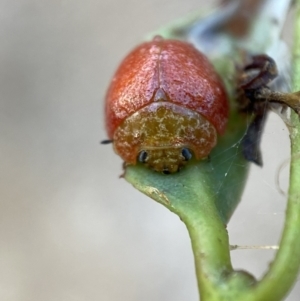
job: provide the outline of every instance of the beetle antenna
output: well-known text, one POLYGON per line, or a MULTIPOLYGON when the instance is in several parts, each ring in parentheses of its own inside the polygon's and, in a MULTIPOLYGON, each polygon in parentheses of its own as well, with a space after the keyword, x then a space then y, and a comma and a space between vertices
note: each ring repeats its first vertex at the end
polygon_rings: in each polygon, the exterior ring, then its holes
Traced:
POLYGON ((100 144, 104 145, 113 143, 113 140, 109 139, 104 140, 100 141, 100 144))

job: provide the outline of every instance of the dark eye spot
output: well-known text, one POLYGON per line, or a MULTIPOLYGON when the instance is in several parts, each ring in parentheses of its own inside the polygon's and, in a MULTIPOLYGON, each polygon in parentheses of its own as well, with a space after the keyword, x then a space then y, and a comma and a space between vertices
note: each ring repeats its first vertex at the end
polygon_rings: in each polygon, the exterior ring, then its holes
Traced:
POLYGON ((138 161, 141 163, 146 163, 146 161, 148 157, 148 153, 144 150, 143 150, 139 153, 138 157, 138 161))
POLYGON ((189 161, 192 157, 192 154, 190 150, 186 148, 183 148, 182 151, 182 156, 184 157, 185 161, 189 161))
POLYGON ((163 174, 167 174, 165 175, 170 174, 170 171, 168 169, 164 169, 163 172, 163 174))

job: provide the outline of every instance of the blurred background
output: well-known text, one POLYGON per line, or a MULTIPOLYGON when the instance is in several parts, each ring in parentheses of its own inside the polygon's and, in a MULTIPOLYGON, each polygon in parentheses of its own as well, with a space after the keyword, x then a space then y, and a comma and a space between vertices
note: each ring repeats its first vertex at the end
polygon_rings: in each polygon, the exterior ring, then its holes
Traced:
MULTIPOLYGON (((201 8, 205 11, 217 1, 183 0, 88 0, 84 1, 74 0, 0 0, 0 69, 0 293, 0 301, 100 301, 127 301, 198 300, 192 253, 186 229, 177 217, 133 188, 119 177, 122 171, 120 158, 115 155, 110 146, 99 145, 99 141, 106 138, 103 113, 105 91, 115 70, 123 56, 150 32, 175 19, 201 8)), ((279 177, 280 187, 286 192, 288 177, 289 142, 287 128, 277 115, 271 113, 262 141, 264 168, 252 167, 244 196, 228 227, 231 244, 246 245, 276 245, 280 236, 285 213, 286 197, 280 193, 275 178, 279 177)), ((232 251, 234 267, 246 269, 258 277, 264 274, 274 255, 274 251, 262 250, 232 251)), ((298 282, 287 300, 292 301, 299 300, 300 288, 298 282)), ((284 35, 291 43, 291 27, 287 26, 284 35)))

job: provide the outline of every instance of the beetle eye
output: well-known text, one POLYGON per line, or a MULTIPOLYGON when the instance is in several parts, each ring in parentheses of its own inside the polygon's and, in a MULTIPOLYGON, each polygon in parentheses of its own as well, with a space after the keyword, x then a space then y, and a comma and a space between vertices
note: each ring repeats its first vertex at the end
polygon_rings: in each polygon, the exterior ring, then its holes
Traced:
POLYGON ((185 161, 189 161, 192 157, 192 154, 190 150, 186 148, 183 148, 181 153, 182 153, 183 158, 184 156, 185 161))
POLYGON ((141 163, 146 163, 146 161, 148 157, 148 153, 144 150, 143 150, 139 153, 138 157, 138 161, 141 163))
POLYGON ((171 173, 170 172, 168 169, 164 169, 163 172, 163 174, 167 175, 171 173))

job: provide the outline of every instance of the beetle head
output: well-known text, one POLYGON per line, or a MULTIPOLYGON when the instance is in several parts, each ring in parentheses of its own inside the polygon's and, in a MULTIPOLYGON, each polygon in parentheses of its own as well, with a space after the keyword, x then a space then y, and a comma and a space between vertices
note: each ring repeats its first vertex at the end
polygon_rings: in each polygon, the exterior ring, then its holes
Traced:
POLYGON ((138 161, 148 167, 158 172, 163 172, 161 173, 167 174, 174 173, 180 170, 192 157, 192 152, 188 148, 182 147, 184 148, 146 148, 140 151, 138 157, 138 161))

